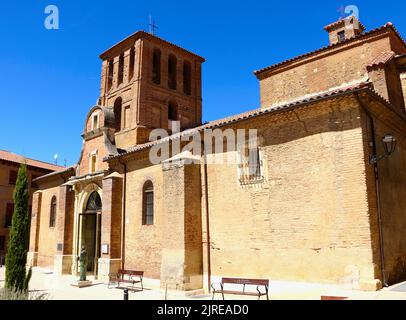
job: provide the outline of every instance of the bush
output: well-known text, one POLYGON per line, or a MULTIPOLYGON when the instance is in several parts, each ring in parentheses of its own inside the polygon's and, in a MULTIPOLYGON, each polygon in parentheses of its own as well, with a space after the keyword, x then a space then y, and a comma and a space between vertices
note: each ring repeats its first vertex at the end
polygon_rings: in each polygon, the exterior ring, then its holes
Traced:
POLYGON ((22 291, 5 289, 0 289, 0 301, 11 300, 17 301, 32 300, 39 300, 43 301, 48 300, 48 294, 44 293, 30 293, 26 291, 22 291))

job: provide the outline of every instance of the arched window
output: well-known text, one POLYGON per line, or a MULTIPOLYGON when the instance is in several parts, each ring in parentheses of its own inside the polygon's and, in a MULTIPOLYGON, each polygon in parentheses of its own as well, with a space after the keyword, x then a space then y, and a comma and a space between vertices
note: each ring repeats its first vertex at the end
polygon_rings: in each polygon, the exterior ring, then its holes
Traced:
POLYGON ((189 95, 191 95, 191 65, 189 62, 185 61, 183 67, 183 88, 184 94, 189 95))
POLYGON ((54 228, 56 223, 57 204, 57 198, 54 196, 51 201, 50 210, 50 219, 49 224, 50 228, 54 228))
POLYGON ((132 48, 130 52, 130 56, 129 71, 129 80, 132 80, 134 76, 135 60, 135 48, 132 48))
POLYGON ((124 75, 124 54, 122 53, 119 58, 119 62, 118 79, 118 85, 122 84, 123 83, 124 75))
POLYGON ((113 60, 109 60, 108 65, 108 76, 107 87, 107 91, 110 91, 112 87, 113 83, 114 69, 114 62, 113 60))
POLYGON ((153 225, 154 223, 154 189, 153 184, 151 181, 147 181, 144 185, 143 190, 143 225, 153 225))
POLYGON ((153 56, 153 65, 152 80, 154 83, 159 85, 161 82, 161 51, 158 49, 154 49, 153 56))
POLYGON ((86 213, 97 213, 102 211, 102 203, 101 198, 98 192, 94 191, 90 196, 87 203, 86 209, 86 213))
POLYGON ((177 121, 178 119, 178 109, 176 104, 172 102, 170 102, 168 106, 168 120, 171 121, 177 121))
POLYGON ((122 100, 121 98, 117 98, 114 104, 114 110, 115 122, 115 126, 116 132, 120 132, 121 131, 121 127, 122 109, 122 100))
POLYGON ((170 55, 168 59, 168 87, 171 89, 176 90, 177 88, 177 59, 174 55, 170 55))

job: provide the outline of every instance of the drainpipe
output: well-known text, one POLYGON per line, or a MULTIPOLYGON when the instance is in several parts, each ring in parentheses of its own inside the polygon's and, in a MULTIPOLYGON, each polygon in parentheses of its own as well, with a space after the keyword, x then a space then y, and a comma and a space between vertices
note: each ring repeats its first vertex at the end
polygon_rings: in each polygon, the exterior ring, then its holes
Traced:
POLYGON ((211 249, 210 228, 209 206, 208 183, 208 171, 207 156, 205 148, 205 144, 203 142, 204 164, 204 169, 205 191, 205 204, 206 218, 207 248, 207 261, 208 283, 208 288, 210 294, 211 292, 211 249))
POLYGON ((127 169, 127 165, 120 159, 119 161, 123 168, 124 173, 122 191, 123 192, 122 199, 122 215, 121 234, 121 269, 125 269, 125 236, 126 216, 126 195, 127 169))
MULTIPOLYGON (((377 208, 378 224, 380 244, 381 273, 383 286, 388 287, 389 286, 387 282, 386 276, 385 265, 385 257, 383 236, 382 213, 380 187, 379 172, 378 161, 374 165, 376 197, 377 201, 377 208)), ((360 98, 358 93, 356 93, 356 98, 358 102, 365 111, 370 124, 370 129, 372 137, 373 150, 373 154, 376 155, 377 153, 377 146, 375 134, 375 129, 374 120, 369 111, 365 105, 360 98)))

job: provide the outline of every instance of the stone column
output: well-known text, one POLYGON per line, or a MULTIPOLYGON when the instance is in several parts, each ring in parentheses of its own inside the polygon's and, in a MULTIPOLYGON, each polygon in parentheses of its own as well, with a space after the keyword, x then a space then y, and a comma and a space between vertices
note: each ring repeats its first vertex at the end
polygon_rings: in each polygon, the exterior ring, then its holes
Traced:
POLYGON ((190 158, 183 157, 173 162, 167 162, 163 164, 164 199, 171 199, 165 202, 165 225, 163 233, 162 263, 161 266, 161 287, 184 291, 203 289, 202 240, 201 205, 201 186, 200 165, 192 164, 186 164, 190 158))
POLYGON ((73 228, 75 196, 74 192, 70 186, 62 186, 59 188, 58 205, 56 223, 56 241, 57 245, 55 258, 54 261, 54 271, 56 275, 70 274, 72 273, 73 253, 73 228))
POLYGON ((34 267, 38 265, 38 246, 40 226, 41 210, 42 192, 38 192, 33 193, 32 208, 31 225, 30 232, 30 236, 29 251, 27 257, 27 266, 34 267))
POLYGON ((103 179, 103 205, 102 216, 101 239, 101 244, 102 254, 99 260, 99 272, 98 276, 99 280, 107 281, 110 274, 117 273, 121 266, 121 237, 122 215, 122 189, 123 179, 117 172, 103 179))

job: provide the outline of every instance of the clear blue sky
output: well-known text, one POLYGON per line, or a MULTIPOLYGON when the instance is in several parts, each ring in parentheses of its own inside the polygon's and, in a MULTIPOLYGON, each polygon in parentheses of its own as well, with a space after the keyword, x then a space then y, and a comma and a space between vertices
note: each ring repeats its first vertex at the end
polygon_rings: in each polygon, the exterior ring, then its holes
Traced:
POLYGON ((318 48, 328 44, 328 36, 322 27, 336 20, 340 17, 339 7, 356 4, 360 11, 360 18, 369 30, 392 21, 401 33, 406 36, 406 1, 330 1, 233 1, 205 0, 169 1, 107 0, 89 1, 67 0, 63 1, 19 0, 1 2, 0 11, 1 48, 0 53, 0 101, 1 107, 0 148, 52 163, 54 153, 59 153, 61 165, 66 158, 69 165, 76 163, 79 157, 82 144, 81 136, 85 117, 89 109, 96 103, 99 93, 101 63, 97 55, 138 29, 148 30, 148 17, 151 13, 159 28, 159 36, 204 56, 207 60, 203 67, 203 104, 205 122, 259 107, 259 90, 258 83, 252 72, 257 69, 318 48), (44 28, 45 7, 52 3, 60 8, 60 30, 50 31, 44 28))

